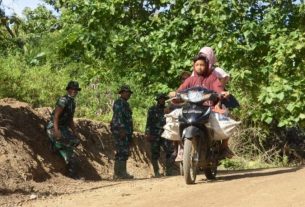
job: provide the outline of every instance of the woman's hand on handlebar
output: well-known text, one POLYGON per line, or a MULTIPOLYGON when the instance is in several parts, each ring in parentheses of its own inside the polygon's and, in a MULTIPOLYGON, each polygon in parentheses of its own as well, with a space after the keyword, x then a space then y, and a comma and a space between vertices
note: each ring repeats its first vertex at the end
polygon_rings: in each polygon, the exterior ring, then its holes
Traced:
POLYGON ((178 94, 174 91, 171 92, 167 95, 171 98, 175 97, 175 96, 178 94))

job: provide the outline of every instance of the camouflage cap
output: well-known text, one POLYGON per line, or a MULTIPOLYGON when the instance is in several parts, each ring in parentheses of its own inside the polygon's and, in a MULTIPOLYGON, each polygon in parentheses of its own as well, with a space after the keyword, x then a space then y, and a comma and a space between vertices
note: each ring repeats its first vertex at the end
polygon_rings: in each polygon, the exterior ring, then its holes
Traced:
POLYGON ((168 99, 170 98, 164 93, 158 93, 155 97, 156 100, 163 99, 167 100, 168 99))
POLYGON ((81 91, 81 87, 80 89, 79 84, 77 81, 69 81, 66 87, 66 90, 71 89, 75 89, 79 91, 81 91))
POLYGON ((118 92, 119 94, 125 91, 128 92, 133 93, 128 85, 122 85, 119 90, 118 92))

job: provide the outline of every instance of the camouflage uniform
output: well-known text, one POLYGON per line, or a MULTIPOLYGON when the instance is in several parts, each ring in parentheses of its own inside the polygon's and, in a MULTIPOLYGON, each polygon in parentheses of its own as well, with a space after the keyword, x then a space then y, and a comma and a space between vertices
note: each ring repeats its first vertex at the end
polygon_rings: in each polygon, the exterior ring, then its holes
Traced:
MULTIPOLYGON (((76 106, 74 98, 71 97, 67 95, 66 95, 59 98, 56 103, 55 108, 58 106, 64 109, 64 110, 60 117, 59 118, 59 127, 66 128, 68 128, 70 123, 71 119, 73 119, 76 106)), ((54 110, 51 115, 51 118, 47 126, 48 129, 53 128, 54 124, 54 110)))
POLYGON ((74 133, 71 132, 76 129, 74 129, 74 124, 73 119, 76 106, 74 98, 77 94, 75 91, 80 91, 78 82, 74 81, 69 81, 69 82, 66 88, 67 92, 67 95, 61 97, 57 100, 55 108, 51 115, 50 121, 47 124, 46 129, 48 136, 50 140, 53 151, 57 152, 64 160, 66 164, 68 176, 75 179, 79 178, 77 174, 77 165, 75 157, 74 149, 81 141, 75 137, 74 133), (61 137, 55 137, 54 130, 54 125, 55 113, 59 112, 58 122, 58 126, 57 126, 61 133, 61 137), (63 110, 60 112, 55 110, 60 107, 63 110))
POLYGON ((134 177, 128 174, 126 169, 128 156, 129 156, 130 145, 132 140, 133 128, 132 116, 132 112, 128 102, 127 102, 133 92, 130 89, 128 85, 122 85, 118 93, 120 94, 120 98, 115 101, 113 107, 113 116, 111 122, 111 129, 113 137, 114 137, 116 150, 114 166, 114 178, 131 179, 134 177))
POLYGON ((125 161, 128 159, 129 153, 129 146, 132 140, 133 127, 132 116, 132 112, 130 108, 129 104, 127 101, 120 97, 114 102, 113 107, 113 115, 111 123, 111 128, 112 134, 115 140, 116 152, 115 159, 121 161, 125 161), (126 134, 125 138, 120 137, 120 132, 121 130, 125 130, 126 134))
MULTIPOLYGON (((158 159, 160 158, 160 151, 162 147, 165 152, 166 154, 166 174, 171 174, 171 166, 173 149, 172 142, 161 137, 161 135, 164 131, 163 127, 166 123, 164 115, 164 112, 165 106, 164 106, 157 104, 157 105, 150 107, 148 111, 146 127, 145 133, 153 138, 150 141, 151 157, 155 175, 159 175, 158 159)), ((166 95, 160 95, 160 93, 157 97, 157 102, 159 98, 164 98, 165 100, 166 95)))
MULTIPOLYGON (((76 106, 74 98, 71 97, 67 95, 60 97, 57 102, 55 108, 60 107, 64 109, 62 113, 59 118, 59 129, 61 133, 62 136, 60 141, 67 143, 71 141, 76 143, 74 144, 78 144, 79 140, 73 135, 69 129, 69 126, 72 119, 73 119, 76 106)), ((49 137, 52 144, 53 149, 55 150, 56 146, 56 140, 57 140, 54 135, 54 116, 55 110, 51 113, 51 118, 47 125, 47 133, 49 137)), ((70 161, 65 159, 65 162, 67 163, 70 161)))

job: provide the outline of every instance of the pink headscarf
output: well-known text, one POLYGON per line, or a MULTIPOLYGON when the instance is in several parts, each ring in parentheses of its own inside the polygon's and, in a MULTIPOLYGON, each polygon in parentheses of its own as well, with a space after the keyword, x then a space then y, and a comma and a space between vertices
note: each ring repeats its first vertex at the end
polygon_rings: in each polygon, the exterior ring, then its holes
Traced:
POLYGON ((213 50, 211 47, 204 47, 200 49, 199 54, 201 53, 202 54, 207 57, 207 58, 209 61, 209 69, 211 70, 213 65, 217 62, 217 60, 213 50))
POLYGON ((215 68, 214 68, 213 72, 218 78, 222 78, 229 77, 231 76, 225 71, 221 68, 217 67, 215 68))
MULTIPOLYGON (((210 72, 213 68, 213 66, 217 61, 216 57, 212 48, 210 47, 204 47, 200 49, 199 54, 203 54, 208 59, 209 63, 209 70, 210 72)), ((191 76, 194 76, 195 74, 195 72, 193 71, 191 76)))

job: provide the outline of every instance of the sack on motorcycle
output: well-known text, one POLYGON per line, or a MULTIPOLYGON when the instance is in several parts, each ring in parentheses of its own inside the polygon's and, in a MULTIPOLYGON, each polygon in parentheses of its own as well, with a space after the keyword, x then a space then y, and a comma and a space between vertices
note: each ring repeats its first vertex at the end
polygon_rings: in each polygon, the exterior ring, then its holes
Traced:
POLYGON ((242 122, 238 121, 236 121, 225 115, 219 113, 213 112, 210 114, 209 121, 209 122, 205 124, 206 127, 211 129, 212 131, 212 139, 215 140, 220 140, 227 139, 233 134, 236 129, 237 125, 238 125, 242 122))
POLYGON ((174 141, 178 141, 180 140, 179 129, 179 123, 178 118, 181 113, 182 115, 182 109, 180 108, 172 111, 171 113, 167 114, 164 115, 166 119, 166 123, 163 128, 164 130, 164 131, 161 136, 162 137, 166 139, 174 141))

